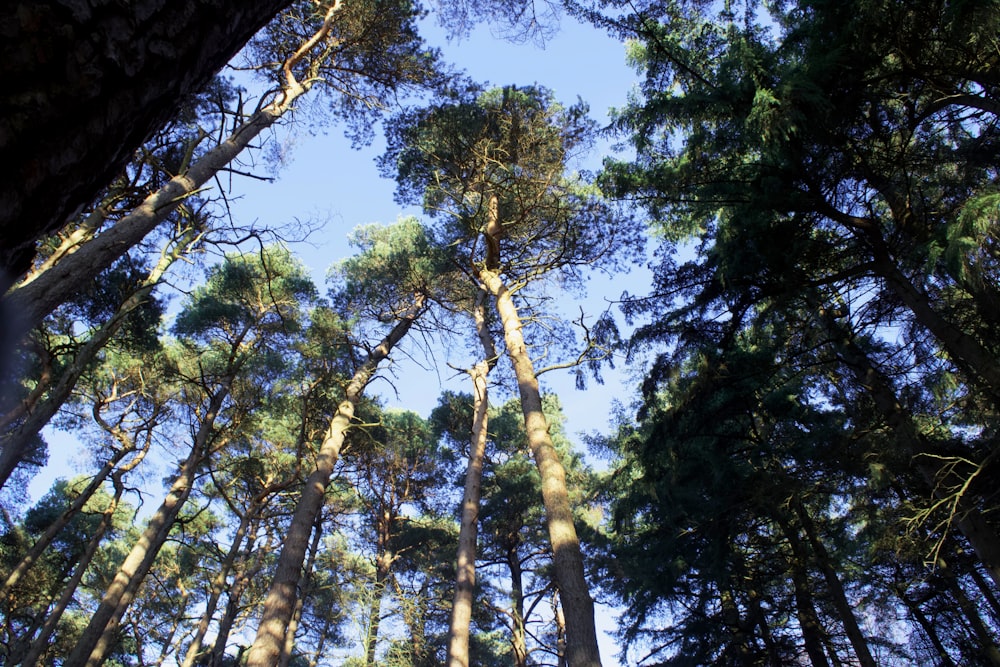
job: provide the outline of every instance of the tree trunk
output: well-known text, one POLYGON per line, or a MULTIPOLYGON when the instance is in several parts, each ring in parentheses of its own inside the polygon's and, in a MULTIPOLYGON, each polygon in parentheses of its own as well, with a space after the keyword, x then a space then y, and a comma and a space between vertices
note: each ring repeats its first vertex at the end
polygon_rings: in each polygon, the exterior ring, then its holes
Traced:
POLYGON ((271 126, 294 105, 296 99, 307 92, 316 81, 310 79, 300 84, 291 74, 291 67, 303 59, 308 53, 330 30, 338 4, 328 10, 323 26, 285 62, 286 82, 276 100, 255 113, 226 139, 195 162, 186 173, 175 176, 156 192, 148 196, 142 204, 107 230, 98 235, 43 273, 38 274, 11 290, 2 300, 8 315, 8 338, 16 341, 25 333, 36 326, 59 305, 76 292, 78 285, 89 282, 148 234, 188 197, 233 160, 264 130, 271 126))
POLYGON ((418 296, 413 307, 370 354, 367 360, 356 372, 347 388, 345 397, 331 421, 318 453, 316 467, 307 479, 292 518, 276 568, 274 578, 265 601, 262 616, 254 642, 247 659, 247 667, 275 667, 280 656, 286 630, 294 610, 296 593, 310 533, 322 506, 323 498, 345 437, 352 424, 355 409, 366 386, 373 376, 378 366, 405 335, 422 311, 424 299, 418 296))
MULTIPOLYGON (((289 667, 295 644, 295 639, 304 605, 304 594, 297 598, 294 611, 285 634, 285 641, 279 661, 279 667, 289 667)), ((322 512, 317 518, 307 559, 303 571, 301 583, 301 588, 307 589, 313 570, 323 534, 323 517, 322 512)))
MULTIPOLYGON (((262 569, 265 556, 271 552, 274 544, 273 535, 268 531, 266 541, 259 547, 255 547, 255 537, 247 542, 247 546, 242 559, 248 562, 252 554, 254 557, 253 564, 238 574, 234 583, 227 591, 228 597, 225 611, 219 622, 217 635, 214 642, 209 663, 210 667, 221 667, 224 663, 224 657, 229 638, 239 613, 242 596, 252 580, 262 569)), ((255 530, 252 534, 257 535, 255 530)))
POLYGON ((959 608, 968 621, 976 640, 979 642, 980 652, 983 658, 994 667, 1000 667, 1000 648, 997 644, 994 635, 983 620, 975 603, 969 599, 951 568, 939 561, 938 565, 952 595, 956 601, 959 608))
POLYGON ((122 473, 117 473, 114 477, 115 494, 102 516, 101 521, 87 545, 69 581, 64 584, 62 594, 54 607, 48 610, 45 622, 38 635, 33 641, 24 657, 20 659, 12 656, 11 665, 20 663, 26 667, 41 664, 41 659, 48 646, 48 642, 72 599, 103 539, 104 535, 112 523, 114 513, 124 492, 124 486, 121 482, 122 473))
MULTIPOLYGON (((49 546, 61 530, 70 523, 76 514, 81 510, 103 483, 106 478, 113 471, 115 466, 131 450, 123 449, 116 453, 114 457, 103 466, 73 501, 70 506, 51 523, 36 540, 28 551, 11 571, 4 583, 0 588, 0 598, 4 597, 30 569, 49 546)), ((121 472, 133 469, 144 456, 145 448, 139 455, 124 468, 121 472)))
POLYGON ((569 501, 565 470, 552 444, 543 410, 538 381, 521 332, 522 324, 512 297, 497 273, 485 269, 480 271, 479 278, 496 300, 497 309, 503 326, 508 356, 511 360, 517 381, 529 444, 541 477, 542 493, 557 582, 566 618, 567 646, 567 662, 570 667, 599 667, 601 663, 594 618, 594 606, 584 574, 583 559, 569 501))
POLYGON ((121 620, 166 540, 181 509, 191 493, 198 468, 205 458, 216 418, 228 393, 229 383, 215 392, 194 440, 190 454, 184 462, 164 501, 150 519, 145 530, 118 570, 113 580, 70 655, 64 663, 64 667, 96 667, 103 662, 114 638, 121 620))
POLYGON ((513 653, 514 667, 527 667, 527 657, 526 625, 524 613, 523 573, 517 546, 518 546, 517 538, 513 537, 506 546, 506 561, 511 581, 511 606, 512 632, 511 641, 513 653))
POLYGON ((878 667, 869 649, 867 640, 860 629, 839 577, 833 567, 827 549, 820 539, 810 516, 800 500, 796 499, 794 503, 794 510, 801 523, 820 570, 823 574, 834 607, 837 611, 859 663, 863 667, 878 667))
POLYGON ((369 606, 369 620, 365 636, 365 655, 364 664, 368 667, 374 667, 376 660, 376 652, 381 622, 381 605, 386 583, 390 572, 390 563, 385 553, 380 553, 376 559, 376 573, 371 602, 369 606))
POLYGON ((182 667, 192 667, 202 652, 203 641, 213 618, 230 572, 243 545, 251 522, 259 508, 253 503, 242 516, 230 548, 220 565, 212 584, 201 618, 189 645, 182 663, 182 667))
POLYGON ((23 459, 33 439, 48 423, 69 397, 81 375, 125 322, 129 314, 145 302, 171 265, 189 250, 200 239, 201 233, 190 227, 174 242, 162 251, 159 260, 136 290, 119 307, 112 317, 91 335, 90 339, 80 347, 73 359, 62 371, 55 385, 51 387, 44 401, 34 407, 24 422, 18 428, 3 439, 0 451, 0 489, 6 483, 10 475, 23 459))
POLYGON ((940 667, 957 667, 949 654, 943 644, 935 626, 927 617, 920 608, 918 603, 908 598, 903 590, 899 590, 898 594, 912 617, 921 628, 933 647, 940 661, 940 667))
POLYGON ((488 431, 488 394, 487 377, 496 353, 485 322, 483 303, 486 295, 481 289, 477 296, 474 312, 476 327, 486 358, 470 371, 473 387, 473 401, 474 417, 471 431, 469 461, 465 478, 458 543, 455 590, 449 628, 447 659, 447 667, 469 667, 469 641, 475 586, 475 573, 478 525, 481 495, 481 483, 488 431))
POLYGON ((889 288, 913 314, 917 322, 932 334, 957 367, 961 370, 970 384, 978 385, 992 397, 995 405, 1000 405, 1000 367, 995 356, 986 349, 973 337, 942 316, 933 306, 928 296, 915 287, 897 266, 886 250, 876 250, 874 252, 876 270, 889 288))
POLYGON ((796 612, 806 652, 813 667, 831 667, 822 644, 825 634, 814 604, 812 590, 807 571, 805 553, 798 532, 781 516, 775 516, 791 552, 787 558, 787 564, 792 581, 796 603, 796 612))
POLYGON ((0 5, 0 51, 4 82, 0 98, 0 166, 0 273, 8 277, 0 283, 0 294, 31 265, 36 240, 59 229, 118 174, 142 143, 175 114, 182 100, 203 87, 263 25, 289 4, 289 0, 261 0, 249 3, 232 0, 190 0, 180 3, 157 0, 134 0, 127 2, 48 0, 8 0, 0 5))

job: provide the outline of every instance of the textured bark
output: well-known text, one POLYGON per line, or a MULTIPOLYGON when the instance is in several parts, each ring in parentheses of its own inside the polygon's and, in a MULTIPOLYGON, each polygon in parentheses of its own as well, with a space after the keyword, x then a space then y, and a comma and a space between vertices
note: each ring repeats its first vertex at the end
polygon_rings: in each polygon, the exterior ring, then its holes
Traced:
POLYGON ((228 382, 224 388, 219 389, 212 398, 205 417, 196 435, 189 455, 182 464, 168 494, 155 513, 151 516, 143 533, 118 570, 112 582, 69 657, 63 662, 64 667, 96 667, 102 663, 111 647, 121 621, 169 534, 177 517, 193 488, 197 470, 204 459, 210 438, 214 431, 214 422, 228 393, 228 382))
MULTIPOLYGON (((34 241, 58 228, 99 194, 152 133, 167 123, 183 99, 203 87, 268 20, 272 19, 290 0, 189 0, 180 3, 167 0, 8 0, 0 5, 0 54, 4 85, 0 94, 0 170, 0 271, 13 278, 25 273, 34 254, 34 241)), ((0 285, 2 293, 10 283, 0 285)))
POLYGON ((496 356, 495 349, 486 325, 484 311, 485 291, 479 290, 474 308, 473 315, 485 358, 470 371, 473 387, 473 422, 471 431, 469 461, 465 477, 456 565, 456 582, 449 628, 447 660, 448 667, 469 667, 469 640, 474 596, 478 525, 481 495, 481 483, 488 431, 488 393, 487 378, 496 356))
POLYGON ((583 559, 568 496, 565 470, 552 443, 543 409, 538 381, 522 335, 520 317, 510 293, 497 273, 483 268, 478 277, 496 300, 496 307, 503 326, 507 352, 515 372, 530 449, 539 470, 548 531, 553 554, 555 574, 566 618, 567 645, 566 657, 569 667, 599 667, 601 663, 594 618, 594 606, 584 574, 583 559))
POLYGON ((271 586, 264 604, 262 616, 254 642, 247 659, 247 667, 274 667, 280 658, 287 628, 294 612, 298 585, 310 534, 321 509, 324 496, 345 437, 352 424, 355 409, 366 386, 382 361, 388 357, 392 349, 406 335, 423 308, 423 299, 418 297, 412 310, 400 320, 369 356, 353 377, 337 410, 329 425, 318 453, 316 467, 307 479, 287 532, 271 586))

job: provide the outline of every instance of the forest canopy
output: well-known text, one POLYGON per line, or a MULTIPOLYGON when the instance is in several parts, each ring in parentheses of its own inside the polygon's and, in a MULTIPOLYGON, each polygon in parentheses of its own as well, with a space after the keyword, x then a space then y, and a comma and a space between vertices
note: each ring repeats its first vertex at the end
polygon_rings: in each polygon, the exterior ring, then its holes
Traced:
POLYGON ((166 60, 187 68, 181 76, 163 71, 161 40, 180 19, 152 3, 98 11, 55 1, 17 6, 5 24, 7 69, 41 53, 33 69, 12 77, 0 148, 23 165, 5 179, 0 237, 3 332, 0 389, 0 662, 11 665, 490 666, 1000 666, 1000 503, 997 432, 1000 403, 1000 2, 947 0, 592 0, 411 3, 407 0, 295 0, 235 13, 213 28, 227 2, 196 1, 166 60), (638 76, 601 124, 586 103, 544 81, 479 82, 448 58, 445 37, 467 38, 483 20, 506 40, 538 45, 579 21, 615 44, 638 76), (237 203, 246 188, 268 192, 294 137, 312 149, 326 132, 344 134, 367 153, 327 151, 311 166, 318 183, 335 178, 333 164, 376 169, 392 186, 352 194, 372 211, 393 206, 396 220, 296 220, 250 215, 237 203), (56 479, 47 460, 64 458, 67 440, 78 450, 75 475, 56 479), (63 120, 65 154, 29 136, 63 120), (568 416, 581 410, 600 416, 601 429, 582 436, 568 416), (36 27, 45 18, 68 39, 57 46, 36 27), (349 240, 332 255, 308 249, 333 237, 349 240), (125 24, 136 66, 121 74, 125 24), (136 107, 127 124, 111 112, 126 102, 136 107), (30 496, 31 480, 44 480, 48 491, 30 496))

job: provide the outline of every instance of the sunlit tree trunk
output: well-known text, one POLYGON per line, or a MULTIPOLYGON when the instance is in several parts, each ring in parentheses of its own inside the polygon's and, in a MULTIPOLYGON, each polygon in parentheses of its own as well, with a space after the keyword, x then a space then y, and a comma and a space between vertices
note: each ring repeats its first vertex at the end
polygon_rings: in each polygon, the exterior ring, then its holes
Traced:
MULTIPOLYGON (((286 632, 284 645, 279 661, 279 667, 288 667, 291 661, 295 644, 295 638, 301 618, 304 605, 303 596, 298 596, 293 614, 286 632)), ((307 559, 303 569, 301 588, 306 588, 311 577, 323 534, 323 516, 322 511, 317 518, 307 559)))
POLYGON ((259 508, 252 504, 241 517, 230 548, 223 559, 213 580, 209 595, 205 603, 205 608, 189 644, 182 663, 182 667, 192 667, 202 652, 203 641, 213 618, 229 575, 238 556, 243 547, 249 527, 259 508))
POLYGON ((104 511, 100 522, 76 565, 72 577, 63 584, 63 589, 59 599, 54 606, 47 611, 45 622, 23 657, 11 656, 11 664, 21 664, 27 666, 38 665, 48 646, 48 642, 67 608, 72 601, 77 589, 113 520, 113 516, 125 489, 121 481, 124 470, 114 475, 115 494, 104 511))
MULTIPOLYGON (((134 444, 117 451, 112 459, 105 463, 99 471, 73 501, 70 506, 51 523, 35 541, 27 552, 11 571, 0 589, 0 598, 4 597, 30 569, 50 545, 63 528, 67 526, 93 496, 123 458, 135 450, 134 444)), ((119 479, 122 474, 135 468, 144 457, 151 443, 148 437, 143 447, 134 458, 125 465, 113 476, 119 479)))
MULTIPOLYGON (((274 536, 269 532, 264 543, 255 549, 254 539, 248 540, 246 549, 243 556, 244 562, 250 562, 252 556, 252 562, 249 566, 237 574, 235 581, 227 590, 227 604, 222 617, 219 621, 217 635, 212 648, 210 665, 219 666, 223 664, 225 651, 233 628, 239 614, 243 595, 252 580, 263 568, 265 555, 271 552, 274 545, 274 536)), ((251 531, 251 536, 255 535, 257 531, 251 531)))
POLYGON ((13 431, 0 440, 0 489, 5 484, 16 467, 23 459, 33 440, 68 399, 82 374, 125 322, 129 314, 145 302, 173 263, 188 252, 201 236, 200 232, 192 227, 187 230, 163 250, 157 263, 138 287, 119 307, 114 315, 91 335, 87 342, 82 345, 70 363, 64 368, 44 399, 30 410, 26 419, 13 431))
POLYGON ((322 506, 322 502, 346 434, 352 425, 355 410, 366 386, 383 360, 387 358, 392 349, 407 333, 423 308, 423 297, 417 297, 414 307, 400 319, 390 332, 372 352, 353 377, 321 443, 315 468, 306 481, 288 529, 272 583, 265 601, 261 621, 247 660, 248 667, 274 667, 280 657, 286 631, 294 610, 296 593, 310 533, 322 506))
POLYGON ((447 661, 448 667, 469 667, 469 641, 476 576, 475 571, 482 476, 488 431, 488 396, 487 377, 496 354, 493 343, 486 326, 484 311, 485 291, 480 290, 477 296, 473 314, 485 358, 470 371, 473 387, 473 421, 470 442, 470 450, 462 503, 456 567, 456 581, 449 629, 447 661))
POLYGON ((497 273, 485 269, 479 272, 479 278, 496 300, 496 306, 503 326, 507 352, 513 366, 518 385, 529 445, 540 474, 548 531, 553 553, 556 578, 566 617, 567 647, 567 662, 570 667, 597 667, 601 664, 594 617, 594 606, 584 574, 583 558, 569 500, 565 470, 552 443, 543 411, 539 384, 521 331, 522 324, 511 294, 497 273))
POLYGON ((192 491, 197 471, 204 460, 214 429, 215 420, 228 393, 230 379, 213 395, 203 420, 195 436, 191 451, 182 464, 166 498, 150 519, 145 530, 118 570, 113 580, 73 650, 64 663, 64 667, 96 667, 102 663, 110 649, 120 623, 168 536, 181 509, 192 491))

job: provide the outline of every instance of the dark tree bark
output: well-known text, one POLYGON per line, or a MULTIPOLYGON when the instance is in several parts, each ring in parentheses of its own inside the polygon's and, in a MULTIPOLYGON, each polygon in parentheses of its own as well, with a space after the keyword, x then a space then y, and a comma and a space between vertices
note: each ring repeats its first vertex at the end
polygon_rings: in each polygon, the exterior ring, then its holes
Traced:
POLYGON ((133 0, 125 3, 108 0, 10 0, 0 4, 0 66, 4 83, 0 97, 0 269, 0 294, 31 265, 36 240, 58 229, 106 186, 147 138, 171 118, 183 98, 204 86, 266 22, 275 16, 291 0, 189 0, 183 3, 166 0, 133 0))

